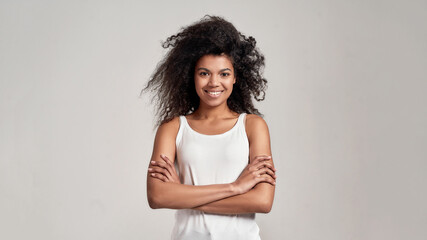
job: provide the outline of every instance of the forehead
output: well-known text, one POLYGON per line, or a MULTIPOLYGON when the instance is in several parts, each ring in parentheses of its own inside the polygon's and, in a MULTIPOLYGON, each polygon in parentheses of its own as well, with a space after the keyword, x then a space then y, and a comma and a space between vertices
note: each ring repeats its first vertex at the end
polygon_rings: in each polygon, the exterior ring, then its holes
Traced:
POLYGON ((225 68, 233 69, 233 67, 232 63, 230 59, 227 55, 206 55, 202 57, 197 61, 196 68, 206 68, 211 70, 215 70, 217 69, 219 70, 225 68))

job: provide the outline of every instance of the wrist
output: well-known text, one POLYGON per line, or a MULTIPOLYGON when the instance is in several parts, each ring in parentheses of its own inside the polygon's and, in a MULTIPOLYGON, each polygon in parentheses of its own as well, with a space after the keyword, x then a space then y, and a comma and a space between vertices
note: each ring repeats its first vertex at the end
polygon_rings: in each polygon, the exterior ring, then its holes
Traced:
POLYGON ((231 192, 235 195, 241 194, 241 190, 240 189, 235 182, 231 183, 230 182, 229 187, 231 192))

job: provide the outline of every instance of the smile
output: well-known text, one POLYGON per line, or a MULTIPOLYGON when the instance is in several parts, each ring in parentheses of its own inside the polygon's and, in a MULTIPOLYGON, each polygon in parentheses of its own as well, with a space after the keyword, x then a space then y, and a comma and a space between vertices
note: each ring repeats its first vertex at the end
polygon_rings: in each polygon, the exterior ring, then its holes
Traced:
POLYGON ((212 97, 216 97, 220 96, 220 94, 225 90, 219 91, 210 91, 204 90, 208 95, 212 97))

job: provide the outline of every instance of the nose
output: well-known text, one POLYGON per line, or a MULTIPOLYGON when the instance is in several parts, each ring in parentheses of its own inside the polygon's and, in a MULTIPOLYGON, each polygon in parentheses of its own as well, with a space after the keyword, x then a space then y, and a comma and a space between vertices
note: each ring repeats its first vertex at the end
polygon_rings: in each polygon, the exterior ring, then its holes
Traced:
POLYGON ((213 74, 212 74, 210 78, 209 79, 208 86, 215 87, 219 86, 219 81, 218 76, 217 76, 213 74))

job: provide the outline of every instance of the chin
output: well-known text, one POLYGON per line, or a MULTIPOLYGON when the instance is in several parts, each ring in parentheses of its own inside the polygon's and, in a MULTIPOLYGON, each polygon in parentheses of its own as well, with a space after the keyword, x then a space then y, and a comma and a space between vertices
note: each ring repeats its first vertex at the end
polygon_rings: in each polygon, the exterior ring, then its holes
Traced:
POLYGON ((206 106, 211 107, 216 107, 220 106, 224 104, 224 102, 217 102, 217 103, 209 101, 210 102, 204 101, 203 100, 203 104, 206 106))

